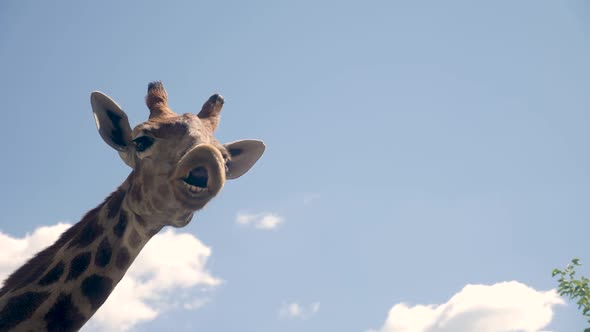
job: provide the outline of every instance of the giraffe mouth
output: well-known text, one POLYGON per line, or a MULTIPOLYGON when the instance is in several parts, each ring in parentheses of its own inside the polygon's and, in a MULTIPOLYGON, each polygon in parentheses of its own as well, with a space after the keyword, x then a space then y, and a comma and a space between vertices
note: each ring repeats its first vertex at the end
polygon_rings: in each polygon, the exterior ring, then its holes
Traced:
POLYGON ((207 183, 209 178, 207 169, 201 166, 197 167, 190 171, 187 177, 183 179, 183 183, 190 193, 197 194, 202 193, 208 190, 207 187, 207 183))
POLYGON ((200 144, 185 154, 179 162, 172 176, 174 181, 179 184, 174 186, 174 191, 178 200, 187 207, 191 209, 200 209, 221 190, 225 182, 225 165, 223 157, 217 148, 208 144, 200 144))

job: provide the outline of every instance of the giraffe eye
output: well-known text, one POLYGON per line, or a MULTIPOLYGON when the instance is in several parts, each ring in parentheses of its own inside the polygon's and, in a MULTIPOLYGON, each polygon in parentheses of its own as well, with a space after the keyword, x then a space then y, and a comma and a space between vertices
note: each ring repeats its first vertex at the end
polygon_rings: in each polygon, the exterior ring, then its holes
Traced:
POLYGON ((142 136, 133 140, 135 143, 137 153, 138 152, 142 152, 146 150, 150 147, 151 147, 154 141, 154 139, 148 136, 142 136))

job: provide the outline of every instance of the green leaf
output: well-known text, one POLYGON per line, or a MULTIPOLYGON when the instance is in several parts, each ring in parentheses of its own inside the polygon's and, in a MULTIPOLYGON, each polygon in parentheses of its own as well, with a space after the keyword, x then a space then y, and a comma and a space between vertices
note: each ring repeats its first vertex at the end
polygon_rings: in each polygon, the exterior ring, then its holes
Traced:
MULTIPOLYGON (((590 317, 590 280, 584 276, 576 277, 576 267, 581 265, 581 262, 579 258, 573 258, 571 261, 564 270, 556 269, 558 268, 552 270, 552 277, 558 276, 558 286, 557 291, 559 295, 570 299, 576 301, 579 310, 581 310, 583 316, 590 317)), ((584 330, 584 332, 590 332, 590 327, 584 330)))

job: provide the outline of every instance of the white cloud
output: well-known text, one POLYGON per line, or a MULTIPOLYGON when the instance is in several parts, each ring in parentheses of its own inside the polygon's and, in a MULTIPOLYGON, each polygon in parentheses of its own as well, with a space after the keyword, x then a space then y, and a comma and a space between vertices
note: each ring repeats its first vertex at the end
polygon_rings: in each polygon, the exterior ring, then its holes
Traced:
POLYGON ((553 306, 565 303, 554 290, 544 291, 537 291, 519 282, 514 281, 498 283, 493 285, 467 285, 447 302, 439 305, 418 305, 410 307, 402 303, 394 305, 390 310, 384 325, 379 331, 384 332, 470 332, 474 331, 483 332, 536 332, 541 330, 551 322, 553 315, 553 306))
MULTIPOLYGON (((212 276, 205 266, 211 253, 210 248, 204 245, 199 239, 188 233, 179 233, 169 229, 154 236, 144 248, 124 277, 101 308, 97 312, 83 330, 100 331, 127 331, 139 323, 155 319, 163 311, 177 309, 196 310, 207 302, 206 291, 220 284, 220 280, 212 276)), ((52 244, 69 225, 61 223, 50 227, 41 227, 20 239, 0 232, 0 279, 4 279, 29 258, 37 252, 52 244)))
POLYGON ((253 214, 243 213, 238 213, 236 219, 236 223, 240 225, 251 225, 258 229, 267 230, 276 229, 280 224, 284 222, 283 218, 277 214, 273 213, 264 212, 260 213, 253 214))
POLYGON ((315 302, 305 307, 295 302, 290 303, 283 303, 279 311, 279 318, 300 319, 305 319, 309 318, 314 315, 318 312, 320 308, 320 302, 315 302))

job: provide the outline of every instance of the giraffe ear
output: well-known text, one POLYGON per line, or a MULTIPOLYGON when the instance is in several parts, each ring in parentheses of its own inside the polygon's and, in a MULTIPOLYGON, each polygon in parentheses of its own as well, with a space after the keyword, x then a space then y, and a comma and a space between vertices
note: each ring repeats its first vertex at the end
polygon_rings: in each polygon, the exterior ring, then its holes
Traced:
POLYGON ((103 93, 96 91, 91 93, 91 101, 92 109, 97 128, 100 135, 106 143, 115 149, 120 152, 128 152, 128 147, 132 144, 131 131, 127 116, 117 103, 103 93))
POLYGON ((133 155, 129 148, 132 144, 131 130, 127 116, 120 106, 109 97, 101 92, 96 91, 91 93, 91 105, 96 125, 100 135, 107 144, 119 152, 120 157, 128 166, 133 167, 133 155))
POLYGON ((226 144, 225 146, 231 156, 231 162, 228 163, 228 170, 226 176, 227 179, 234 179, 239 177, 246 173, 258 160, 261 157, 265 150, 265 145, 262 141, 256 140, 242 140, 226 144))

